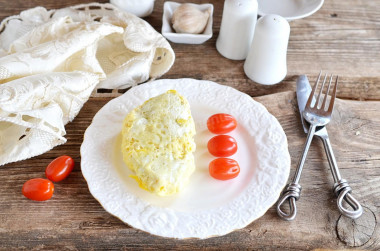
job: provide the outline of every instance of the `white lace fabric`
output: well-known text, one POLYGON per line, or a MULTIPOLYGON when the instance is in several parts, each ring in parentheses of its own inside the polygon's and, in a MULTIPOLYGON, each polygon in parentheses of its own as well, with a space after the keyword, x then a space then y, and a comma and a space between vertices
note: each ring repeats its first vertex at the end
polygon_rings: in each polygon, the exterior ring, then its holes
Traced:
POLYGON ((106 88, 113 89, 126 88, 158 77, 167 72, 174 62, 174 53, 167 41, 147 23, 134 15, 120 11, 110 4, 94 4, 81 5, 58 10, 48 10, 38 7, 22 12, 19 16, 6 19, 0 25, 2 32, 0 36, 0 165, 29 158, 43 153, 58 145, 66 142, 64 125, 74 119, 95 88, 106 88))

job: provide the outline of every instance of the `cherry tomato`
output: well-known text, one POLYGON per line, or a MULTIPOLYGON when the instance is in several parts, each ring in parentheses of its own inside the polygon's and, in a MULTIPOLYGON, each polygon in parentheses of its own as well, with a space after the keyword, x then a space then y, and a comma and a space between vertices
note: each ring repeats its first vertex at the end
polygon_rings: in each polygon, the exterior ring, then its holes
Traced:
POLYGON ((207 121, 207 126, 210 132, 214 133, 215 134, 225 134, 230 132, 236 128, 237 126, 237 122, 235 118, 231 115, 223 113, 218 113, 220 114, 215 114, 210 117, 207 121))
POLYGON ((54 187, 53 183, 49 180, 40 178, 34 178, 36 179, 32 179, 25 182, 22 188, 22 192, 25 197, 32 200, 39 201, 43 201, 47 200, 51 198, 54 192, 54 187))
POLYGON ((73 169, 74 165, 74 160, 69 156, 60 156, 52 161, 47 167, 45 171, 45 174, 48 179, 54 182, 58 182, 64 179, 70 174, 73 169))
POLYGON ((209 140, 207 147, 208 147, 209 152, 213 155, 217 157, 227 157, 232 155, 236 153, 237 151, 237 144, 236 140, 232 137, 228 135, 217 135, 209 140))
POLYGON ((232 179, 236 177, 237 177, 240 172, 240 168, 238 162, 232 159, 228 158, 217 158, 210 162, 209 167, 209 172, 212 177, 219 180, 225 180, 232 179))

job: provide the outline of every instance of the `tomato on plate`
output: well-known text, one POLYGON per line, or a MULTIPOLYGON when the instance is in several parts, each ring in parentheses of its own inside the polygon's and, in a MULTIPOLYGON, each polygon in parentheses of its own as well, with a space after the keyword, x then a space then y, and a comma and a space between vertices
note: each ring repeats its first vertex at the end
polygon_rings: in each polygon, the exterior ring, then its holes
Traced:
POLYGON ((58 182, 64 179, 70 174, 73 169, 74 165, 74 160, 69 156, 60 156, 52 161, 47 167, 45 171, 45 174, 48 179, 54 182, 58 182))
POLYGON ((207 145, 209 152, 213 155, 217 157, 227 157, 232 155, 236 153, 237 151, 237 144, 236 140, 232 137, 228 135, 218 135, 210 139, 207 145))
POLYGON ((233 130, 237 127, 237 122, 235 118, 231 115, 223 113, 218 113, 218 114, 211 115, 207 121, 207 126, 210 132, 211 132, 215 134, 225 134, 230 132, 233 130))
POLYGON ((209 167, 209 172, 212 177, 219 180, 228 180, 237 177, 240 172, 240 168, 238 162, 233 159, 227 158, 217 158, 210 162, 209 167))
POLYGON ((49 199, 53 196, 54 190, 54 184, 50 180, 39 178, 34 178, 36 179, 32 179, 25 182, 22 188, 22 193, 26 198, 37 201, 44 201, 49 199))

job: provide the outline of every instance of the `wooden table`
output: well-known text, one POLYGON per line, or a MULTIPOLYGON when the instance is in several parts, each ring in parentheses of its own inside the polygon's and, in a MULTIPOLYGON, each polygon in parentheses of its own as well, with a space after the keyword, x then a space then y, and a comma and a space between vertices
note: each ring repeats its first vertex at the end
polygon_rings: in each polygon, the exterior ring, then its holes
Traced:
MULTIPOLYGON (((17 249, 157 249, 197 250, 201 249, 226 250, 248 249, 253 250, 288 250, 341 249, 380 250, 380 230, 376 225, 380 215, 380 31, 380 0, 364 1, 357 0, 335 1, 326 1, 322 8, 312 16, 291 22, 291 32, 288 50, 288 73, 284 81, 274 86, 263 86, 250 81, 243 72, 243 61, 232 61, 221 56, 214 48, 222 17, 223 1, 210 1, 214 6, 214 37, 202 45, 171 44, 176 54, 176 64, 161 78, 191 78, 209 80, 233 87, 248 94, 261 103, 279 120, 287 135, 292 163, 291 170, 292 175, 301 152, 305 136, 300 125, 295 93, 295 81, 300 74, 307 74, 312 82, 322 68, 340 76, 337 105, 329 129, 334 150, 343 176, 348 179, 355 195, 365 208, 364 216, 354 222, 339 215, 331 189, 333 183, 321 142, 316 141, 312 143, 301 182, 304 186, 301 198, 298 203, 299 212, 296 220, 288 223, 279 219, 273 206, 263 217, 244 228, 223 236, 200 240, 195 239, 179 240, 157 237, 130 227, 108 213, 101 206, 91 195, 80 169, 80 148, 85 130, 98 110, 109 101, 111 97, 92 97, 85 105, 75 120, 67 125, 67 143, 40 156, 0 167, 0 250, 17 249), (56 184, 56 191, 52 199, 43 203, 34 202, 24 198, 21 193, 21 187, 26 180, 43 176, 46 165, 56 157, 65 154, 70 155, 76 160, 76 166, 68 179, 56 184)), ((24 1, 18 0, 4 1, 0 2, 0 19, 17 14, 22 10, 41 5, 48 9, 59 8, 90 1, 64 1, 42 0, 24 1)), ((146 19, 157 31, 161 31, 163 0, 157 0, 153 14, 146 19)), ((208 1, 195 0, 195 4, 208 1)))

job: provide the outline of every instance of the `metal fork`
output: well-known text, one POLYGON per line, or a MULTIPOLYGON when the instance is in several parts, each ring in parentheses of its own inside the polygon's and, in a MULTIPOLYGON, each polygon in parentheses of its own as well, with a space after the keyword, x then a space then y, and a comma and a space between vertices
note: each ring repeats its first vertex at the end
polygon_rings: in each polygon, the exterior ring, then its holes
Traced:
POLYGON ((321 74, 320 74, 314 85, 310 94, 303 113, 303 117, 310 123, 309 131, 307 137, 304 147, 303 153, 301 157, 297 167, 296 172, 291 183, 286 186, 282 195, 277 205, 277 212, 280 217, 285 220, 294 220, 296 216, 297 212, 296 204, 295 202, 299 199, 302 187, 299 185, 299 181, 309 148, 317 127, 320 126, 324 126, 330 122, 335 100, 337 88, 338 80, 338 76, 337 76, 334 87, 333 92, 331 96, 330 102, 327 108, 327 99, 333 78, 332 74, 327 88, 327 91, 321 104, 319 105, 323 89, 326 82, 327 75, 325 75, 323 82, 316 100, 314 105, 312 105, 314 97, 315 92, 319 83, 320 78, 321 74), (282 204, 287 200, 289 200, 290 213, 283 212, 281 208, 282 204))

